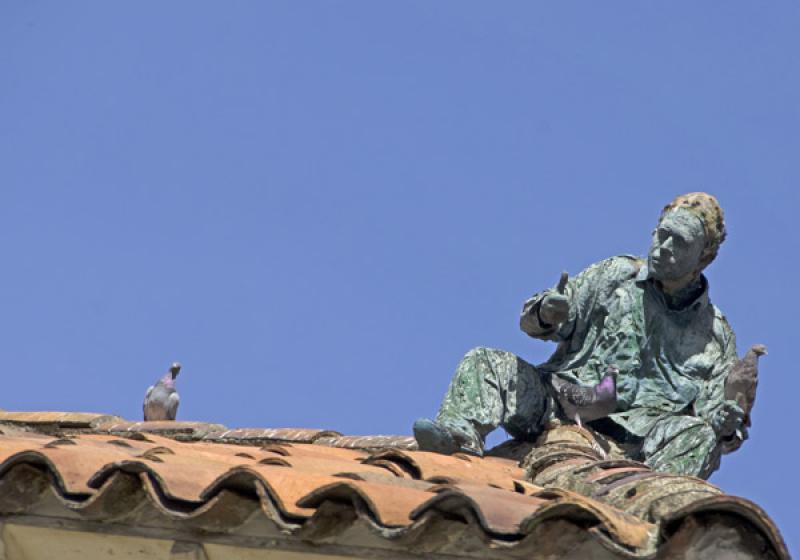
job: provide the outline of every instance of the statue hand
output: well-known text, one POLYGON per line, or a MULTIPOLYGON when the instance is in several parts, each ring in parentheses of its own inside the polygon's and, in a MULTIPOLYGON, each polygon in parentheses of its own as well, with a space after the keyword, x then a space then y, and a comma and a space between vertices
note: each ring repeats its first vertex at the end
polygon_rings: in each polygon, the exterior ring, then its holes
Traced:
POLYGON ((539 309, 539 317, 541 321, 549 325, 557 325, 562 323, 568 319, 569 313, 569 301, 565 293, 568 276, 567 272, 562 272, 560 280, 555 293, 551 293, 545 296, 542 300, 539 309))
POLYGON ((729 400, 725 400, 717 410, 714 416, 713 422, 713 426, 720 436, 725 437, 732 435, 739 426, 744 414, 742 410, 735 401, 729 400))

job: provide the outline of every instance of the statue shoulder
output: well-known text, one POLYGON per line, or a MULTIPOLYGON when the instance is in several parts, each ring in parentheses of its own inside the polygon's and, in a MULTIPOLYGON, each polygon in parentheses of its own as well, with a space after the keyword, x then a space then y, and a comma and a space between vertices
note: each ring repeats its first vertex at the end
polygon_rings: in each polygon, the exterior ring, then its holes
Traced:
POLYGON ((736 357, 736 335, 727 318, 717 306, 709 302, 706 312, 712 317, 711 326, 714 341, 718 344, 724 358, 736 357))
POLYGON ((621 281, 635 278, 646 261, 640 257, 625 254, 611 257, 602 261, 596 265, 603 269, 607 275, 621 281))
POLYGON ((716 337, 726 342, 731 339, 735 339, 735 334, 727 318, 717 306, 713 304, 710 304, 713 314, 714 320, 714 330, 716 337))

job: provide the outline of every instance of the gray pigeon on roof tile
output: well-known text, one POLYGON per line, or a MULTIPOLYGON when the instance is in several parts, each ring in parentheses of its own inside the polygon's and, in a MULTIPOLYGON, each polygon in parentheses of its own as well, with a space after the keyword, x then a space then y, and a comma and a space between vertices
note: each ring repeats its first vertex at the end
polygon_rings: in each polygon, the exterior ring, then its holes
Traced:
POLYGON ((729 400, 735 400, 745 413, 744 422, 746 427, 750 427, 750 414, 754 404, 758 380, 758 360, 760 356, 768 354, 766 348, 763 344, 756 344, 751 347, 742 359, 736 362, 732 367, 728 375, 725 386, 725 398, 729 400))
POLYGON ((175 386, 175 380, 181 369, 181 363, 174 362, 171 366, 166 374, 154 385, 148 388, 143 405, 144 420, 147 421, 175 420, 180 399, 175 386))
POLYGON ((616 376, 620 370, 614 365, 608 365, 604 376, 597 385, 589 387, 579 385, 556 377, 552 377, 552 384, 556 392, 556 397, 566 416, 582 427, 582 421, 590 421, 603 418, 614 412, 617 406, 616 385, 616 376))

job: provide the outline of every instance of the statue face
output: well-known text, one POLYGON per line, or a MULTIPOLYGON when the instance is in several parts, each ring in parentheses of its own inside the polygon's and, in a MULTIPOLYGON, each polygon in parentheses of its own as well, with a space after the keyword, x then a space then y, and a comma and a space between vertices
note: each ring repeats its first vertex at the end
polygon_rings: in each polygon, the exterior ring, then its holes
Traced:
POLYGON ((700 260, 705 244, 705 234, 701 219, 685 209, 678 209, 665 215, 660 222, 654 232, 652 244, 648 256, 648 266, 651 277, 661 281, 677 281, 696 271, 700 268, 700 260))

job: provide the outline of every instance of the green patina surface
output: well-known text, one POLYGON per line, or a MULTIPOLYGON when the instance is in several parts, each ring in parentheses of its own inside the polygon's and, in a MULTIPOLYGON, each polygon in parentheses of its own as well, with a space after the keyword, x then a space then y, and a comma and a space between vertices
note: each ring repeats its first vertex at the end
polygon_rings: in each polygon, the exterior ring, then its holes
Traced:
POLYGON ((521 328, 531 336, 559 343, 554 355, 545 363, 535 367, 509 352, 480 348, 469 352, 459 365, 436 420, 457 434, 464 449, 481 452, 485 436, 500 425, 518 439, 532 439, 563 414, 551 395, 549 376, 554 375, 586 386, 598 383, 607 363, 614 363, 621 369, 617 379, 618 411, 592 427, 624 443, 629 455, 658 470, 707 477, 719 465, 719 441, 748 437, 742 425, 743 412, 734 401, 724 400, 724 384, 729 369, 737 359, 734 334, 721 312, 708 301, 707 281, 702 277, 696 294, 676 309, 671 307, 641 259, 621 255, 596 263, 568 281, 564 290, 548 289, 528 299, 522 311, 521 328), (543 300, 550 294, 562 292, 570 304, 568 318, 555 327, 541 323, 538 312, 543 300))

